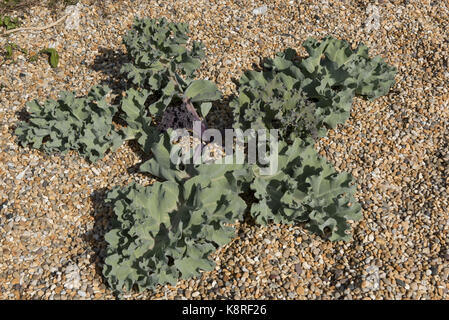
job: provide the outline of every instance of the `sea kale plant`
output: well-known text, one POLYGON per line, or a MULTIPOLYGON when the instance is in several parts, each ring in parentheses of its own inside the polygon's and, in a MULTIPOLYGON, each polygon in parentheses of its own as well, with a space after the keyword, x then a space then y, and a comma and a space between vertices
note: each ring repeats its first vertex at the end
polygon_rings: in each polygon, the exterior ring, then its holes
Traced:
POLYGON ((190 51, 186 46, 188 39, 188 25, 184 23, 172 23, 163 18, 161 19, 148 19, 136 20, 132 28, 123 38, 131 62, 123 65, 122 70, 133 83, 140 87, 148 87, 155 91, 159 91, 166 87, 171 81, 175 81, 176 76, 183 76, 186 82, 193 80, 195 72, 201 65, 201 59, 205 58, 204 47, 200 42, 194 41, 190 51))
POLYGON ((107 233, 105 238, 109 245, 105 263, 104 274, 113 288, 119 291, 124 287, 128 290, 134 287, 138 289, 153 288, 158 284, 165 283, 175 284, 178 279, 198 276, 201 270, 212 270, 215 264, 208 256, 219 247, 228 243, 235 237, 235 230, 230 224, 241 218, 247 206, 245 202, 239 195, 238 173, 245 170, 245 165, 231 165, 209 164, 189 165, 182 169, 170 161, 170 153, 176 145, 171 144, 172 129, 168 131, 159 135, 159 141, 153 144, 151 150, 154 157, 141 165, 140 171, 150 173, 163 181, 144 187, 134 183, 124 188, 117 187, 108 193, 107 200, 114 209, 115 217, 112 223, 113 229, 107 233))
POLYGON ((295 51, 289 48, 272 59, 268 59, 264 62, 262 71, 246 71, 240 80, 239 95, 230 104, 234 114, 235 126, 244 129, 276 128, 284 138, 305 137, 311 136, 316 138, 325 136, 328 128, 334 128, 337 124, 345 122, 349 116, 353 97, 359 95, 372 99, 385 95, 393 84, 396 71, 394 67, 387 65, 380 57, 370 58, 368 54, 368 48, 361 44, 356 51, 352 50, 347 42, 330 37, 325 37, 321 42, 314 39, 309 39, 303 44, 309 54, 308 58, 299 60, 295 51))
POLYGON ((297 222, 305 222, 307 227, 310 231, 327 237, 331 240, 349 240, 351 236, 347 232, 350 228, 347 220, 357 220, 361 219, 360 208, 353 195, 355 190, 352 177, 347 173, 339 173, 323 158, 318 155, 311 142, 295 138, 290 146, 282 140, 279 146, 278 165, 278 171, 272 175, 260 175, 260 168, 256 166, 251 167, 253 177, 250 187, 254 192, 257 202, 252 205, 250 211, 256 222, 263 224, 271 222, 287 224, 297 222))
MULTIPOLYGON (((364 44, 353 51, 347 42, 330 37, 320 40, 308 39, 304 44, 309 56, 301 60, 293 49, 287 49, 265 60, 260 71, 247 71, 242 75, 237 95, 230 103, 234 118, 233 129, 278 129, 280 139, 277 148, 278 169, 267 176, 261 163, 231 164, 221 160, 232 158, 230 154, 207 163, 173 162, 173 154, 185 159, 184 145, 172 138, 172 133, 181 128, 200 137, 207 128, 205 119, 215 102, 222 97, 214 82, 197 78, 196 73, 205 55, 204 46, 198 42, 189 42, 187 24, 171 23, 163 19, 136 19, 132 28, 123 38, 129 60, 121 69, 129 83, 117 106, 108 102, 108 87, 94 87, 86 97, 76 97, 74 93, 63 92, 57 100, 28 102, 29 119, 19 123, 15 132, 20 143, 51 153, 63 153, 74 149, 90 161, 101 159, 110 150, 115 151, 125 140, 135 140, 149 160, 140 165, 140 171, 158 179, 152 185, 144 186, 133 183, 124 187, 116 187, 107 193, 106 201, 114 212, 110 231, 104 236, 108 246, 102 274, 115 292, 153 288, 160 284, 175 284, 178 279, 198 276, 201 271, 213 269, 214 264, 209 255, 235 238, 234 221, 243 219, 245 211, 258 224, 279 223, 283 224, 302 223, 309 231, 332 241, 350 240, 350 221, 361 219, 361 207, 354 197, 356 187, 350 174, 338 171, 314 150, 315 139, 325 136, 328 129, 344 122, 349 117, 353 98, 357 95, 372 99, 386 94, 394 82, 395 68, 385 63, 380 57, 370 58, 364 44), (200 121, 200 132, 195 132, 193 121, 200 121)), ((189 159, 194 155, 187 153, 189 159)))
POLYGON ((20 122, 15 131, 19 141, 24 145, 30 144, 33 148, 40 149, 48 153, 59 153, 64 154, 71 150, 76 150, 92 162, 104 157, 106 151, 110 149, 115 150, 122 144, 122 136, 114 128, 112 119, 118 108, 108 103, 106 98, 110 88, 97 86, 91 89, 87 97, 76 97, 74 92, 62 92, 57 100, 48 100, 43 103, 34 100, 27 104, 30 115, 29 121, 20 122))
POLYGON ((226 174, 214 179, 215 172, 206 164, 205 172, 184 180, 180 183, 172 181, 158 182, 146 187, 132 184, 124 188, 115 188, 109 193, 106 201, 112 203, 116 217, 112 223, 113 228, 104 236, 109 245, 103 273, 113 289, 120 291, 125 287, 128 291, 135 286, 139 289, 153 288, 159 284, 169 283, 174 285, 178 279, 198 276, 201 270, 212 270, 215 264, 208 258, 219 246, 229 243, 235 236, 235 228, 224 224, 231 224, 242 215, 246 205, 236 192, 235 180, 228 180, 226 174))
POLYGON ((193 41, 191 49, 187 48, 188 35, 188 25, 184 23, 169 23, 164 17, 158 20, 152 19, 136 20, 131 30, 124 36, 123 41, 127 50, 130 62, 125 64, 121 70, 126 76, 128 80, 138 88, 143 89, 152 98, 148 108, 152 116, 161 116, 173 100, 183 100, 187 98, 202 111, 202 117, 206 116, 211 107, 211 102, 220 99, 221 95, 214 83, 207 80, 195 80, 195 72, 201 65, 201 61, 205 56, 203 43, 193 41))

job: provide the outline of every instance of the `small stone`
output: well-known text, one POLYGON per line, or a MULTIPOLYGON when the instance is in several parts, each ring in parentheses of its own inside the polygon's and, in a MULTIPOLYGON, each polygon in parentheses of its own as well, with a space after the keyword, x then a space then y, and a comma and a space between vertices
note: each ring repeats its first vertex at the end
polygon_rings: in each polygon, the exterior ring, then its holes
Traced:
POLYGON ((75 5, 70 5, 66 7, 65 12, 68 16, 65 20, 65 29, 68 30, 75 30, 79 29, 80 15, 81 3, 79 2, 75 5))
POLYGON ((399 279, 395 279, 397 284, 402 287, 405 287, 405 282, 403 280, 399 279))
POLYGON ((295 264, 295 269, 296 273, 300 276, 301 275, 303 271, 301 265, 302 264, 297 263, 299 264, 295 264))
POLYGON ((430 271, 431 271, 431 275, 435 275, 434 276, 438 274, 438 266, 434 265, 435 266, 431 266, 430 271))
POLYGON ((16 176, 16 180, 20 180, 23 179, 24 176, 26 172, 29 168, 29 166, 27 166, 23 171, 16 176))
POLYGON ((278 279, 280 278, 278 273, 276 272, 272 272, 269 277, 269 278, 273 280, 278 279))
POLYGON ((262 15, 266 13, 268 9, 266 5, 264 5, 262 6, 257 8, 252 11, 253 14, 258 15, 262 15))
POLYGON ((363 282, 362 280, 361 287, 363 289, 368 288, 370 285, 368 281, 364 280, 363 282))
POLYGON ((365 28, 367 33, 368 33, 372 30, 378 30, 380 27, 380 19, 379 8, 374 5, 370 4, 367 6, 366 13, 369 15, 365 22, 365 28))

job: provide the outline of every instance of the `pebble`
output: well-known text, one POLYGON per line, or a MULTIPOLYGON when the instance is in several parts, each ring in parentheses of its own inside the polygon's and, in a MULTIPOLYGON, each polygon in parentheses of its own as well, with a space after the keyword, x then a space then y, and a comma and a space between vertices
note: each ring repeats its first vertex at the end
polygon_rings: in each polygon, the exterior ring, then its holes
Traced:
POLYGON ((266 13, 268 9, 266 5, 253 9, 252 13, 255 15, 262 15, 266 13))

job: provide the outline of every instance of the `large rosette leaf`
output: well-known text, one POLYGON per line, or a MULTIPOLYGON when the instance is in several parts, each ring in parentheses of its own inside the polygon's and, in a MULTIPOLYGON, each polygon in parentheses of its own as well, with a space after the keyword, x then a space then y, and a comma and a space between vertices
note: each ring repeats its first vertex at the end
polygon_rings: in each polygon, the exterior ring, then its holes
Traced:
POLYGON ((331 240, 349 240, 351 235, 345 232, 349 229, 348 220, 359 220, 361 216, 361 208, 354 198, 355 187, 351 176, 347 173, 339 173, 316 152, 312 144, 297 138, 289 146, 283 142, 279 144, 278 171, 271 175, 262 175, 258 166, 253 166, 252 172, 254 179, 249 187, 254 191, 257 202, 252 205, 251 213, 258 223, 265 224, 270 222, 285 223, 305 222, 308 229, 313 232, 327 237, 331 240))
POLYGON ((34 148, 42 150, 50 154, 55 153, 65 154, 70 150, 76 150, 83 156, 93 162, 102 158, 109 149, 116 150, 123 142, 122 136, 116 131, 112 122, 113 117, 117 111, 117 106, 107 104, 106 97, 111 90, 107 87, 93 87, 86 97, 77 98, 73 92, 62 92, 57 100, 50 99, 42 103, 36 100, 32 101, 27 104, 30 115, 29 121, 21 121, 15 131, 22 146, 30 145, 34 148))

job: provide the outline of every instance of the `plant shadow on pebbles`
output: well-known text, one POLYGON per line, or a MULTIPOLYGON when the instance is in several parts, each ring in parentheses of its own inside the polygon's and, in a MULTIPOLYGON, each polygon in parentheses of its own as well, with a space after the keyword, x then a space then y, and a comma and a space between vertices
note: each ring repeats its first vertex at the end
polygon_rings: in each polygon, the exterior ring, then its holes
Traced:
POLYGON ((234 100, 235 95, 228 96, 224 96, 221 100, 213 102, 213 107, 205 120, 206 120, 208 128, 213 128, 219 130, 222 134, 224 139, 224 130, 228 128, 232 128, 233 121, 232 114, 232 110, 229 105, 230 101, 234 100))
POLYGON ((95 71, 100 72, 108 77, 108 78, 104 80, 99 83, 101 85, 105 85, 109 86, 112 90, 112 94, 116 95, 116 96, 112 103, 117 103, 120 101, 121 95, 128 87, 128 84, 125 75, 120 72, 121 67, 126 63, 129 62, 128 56, 124 52, 120 50, 113 50, 108 48, 100 47, 98 51, 100 54, 95 57, 94 62, 90 66, 91 69, 95 71))
MULTIPOLYGON (((103 271, 104 260, 106 256, 107 243, 104 238, 105 234, 111 229, 111 222, 114 215, 113 208, 105 202, 106 197, 111 188, 102 188, 91 192, 90 199, 92 206, 92 210, 90 214, 94 219, 94 225, 92 229, 88 231, 83 235, 83 239, 91 248, 93 253, 90 259, 91 263, 95 264, 95 271, 101 278, 105 286, 108 286, 106 280, 103 276, 103 271)), ((125 75, 120 72, 121 66, 129 60, 127 56, 122 50, 113 50, 101 47, 99 49, 100 54, 95 57, 94 61, 90 66, 90 68, 107 76, 107 78, 101 81, 98 85, 106 85, 112 89, 112 104, 119 104, 123 94, 129 87, 125 75)), ((137 142, 132 140, 126 142, 132 151, 137 154, 141 161, 137 164, 126 169, 128 174, 134 174, 138 172, 140 164, 152 157, 143 152, 137 142)), ((113 117, 114 123, 122 126, 127 124, 120 118, 120 112, 113 117)))
POLYGON ((110 223, 114 214, 111 206, 104 202, 107 194, 110 190, 107 188, 102 188, 94 191, 90 196, 90 199, 93 209, 90 214, 94 219, 94 225, 92 229, 88 231, 83 235, 83 239, 91 248, 93 252, 91 255, 90 262, 94 264, 96 273, 102 278, 102 281, 106 286, 108 282, 104 279, 102 271, 106 255, 107 243, 104 238, 105 234, 111 229, 110 223))
MULTIPOLYGON (((16 118, 17 116, 18 121, 23 121, 28 122, 30 118, 31 117, 29 111, 28 113, 27 108, 25 105, 24 107, 20 109, 21 110, 15 112, 16 118)), ((13 136, 14 136, 15 129, 17 128, 17 124, 13 124, 15 125, 10 125, 8 128, 9 133, 13 136)))
MULTIPOLYGON (((131 150, 138 156, 141 161, 134 165, 126 169, 128 174, 133 174, 140 173, 139 170, 140 167, 143 163, 152 158, 152 154, 146 154, 143 152, 141 147, 137 141, 133 140, 127 142, 131 150)), ((145 175, 147 174, 141 173, 145 175)))
MULTIPOLYGON (((120 72, 121 67, 126 63, 130 61, 128 57, 122 50, 113 50, 108 48, 100 47, 99 50, 100 54, 95 57, 94 61, 90 66, 90 68, 107 76, 108 78, 100 82, 100 85, 108 85, 112 90, 113 98, 111 102, 113 104, 119 104, 124 93, 130 86, 124 74, 120 72)), ((149 159, 149 156, 143 153, 140 147, 136 141, 128 141, 128 145, 132 151, 136 153, 143 162, 149 159)), ((125 126, 127 123, 120 118, 121 110, 114 116, 113 121, 121 126, 125 126)), ((128 169, 128 173, 132 173, 137 172, 138 164, 128 169)))

